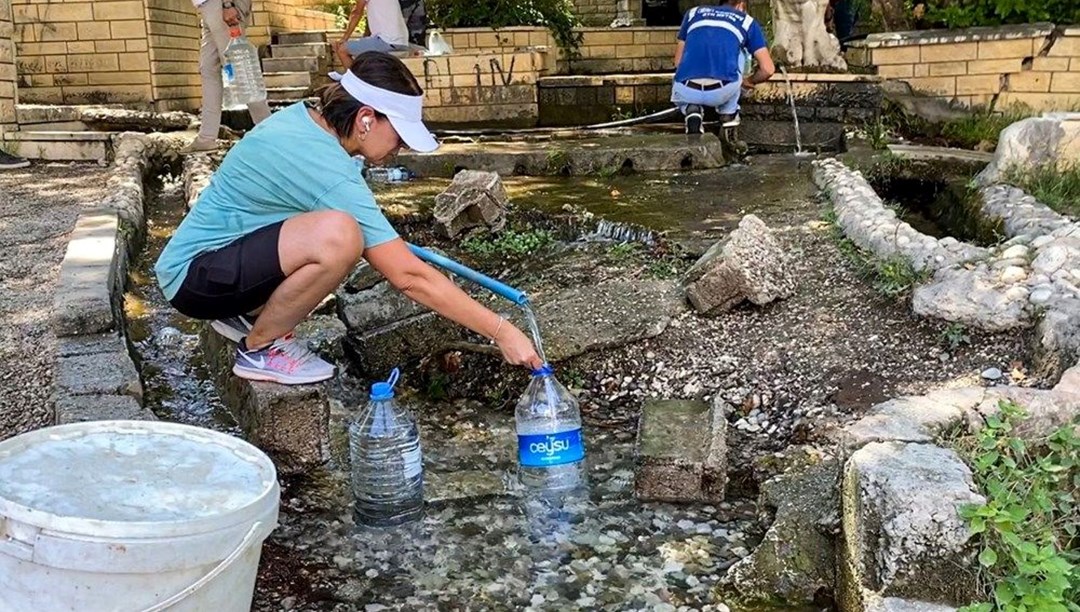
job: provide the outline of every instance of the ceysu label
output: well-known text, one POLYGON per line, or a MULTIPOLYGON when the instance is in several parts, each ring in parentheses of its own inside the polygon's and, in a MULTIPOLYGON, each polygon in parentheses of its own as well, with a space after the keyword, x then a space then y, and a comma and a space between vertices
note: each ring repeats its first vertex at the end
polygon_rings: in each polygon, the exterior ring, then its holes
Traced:
POLYGON ((581 429, 548 434, 518 435, 519 449, 519 461, 521 465, 529 467, 547 467, 576 462, 584 459, 584 449, 581 429))

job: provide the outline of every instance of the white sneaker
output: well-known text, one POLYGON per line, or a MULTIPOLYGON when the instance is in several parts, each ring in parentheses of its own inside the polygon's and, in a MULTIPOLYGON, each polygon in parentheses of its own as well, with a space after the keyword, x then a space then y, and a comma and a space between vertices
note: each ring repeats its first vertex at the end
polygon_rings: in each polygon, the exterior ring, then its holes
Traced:
POLYGON ((211 328, 224 337, 235 343, 239 343, 242 339, 248 335, 254 324, 254 319, 242 315, 225 319, 215 320, 211 322, 211 328))
POLYGON ((236 376, 250 380, 274 382, 289 385, 316 383, 331 378, 336 374, 336 367, 322 359, 289 334, 276 340, 268 346, 258 350, 249 350, 244 340, 239 341, 233 372, 236 376))

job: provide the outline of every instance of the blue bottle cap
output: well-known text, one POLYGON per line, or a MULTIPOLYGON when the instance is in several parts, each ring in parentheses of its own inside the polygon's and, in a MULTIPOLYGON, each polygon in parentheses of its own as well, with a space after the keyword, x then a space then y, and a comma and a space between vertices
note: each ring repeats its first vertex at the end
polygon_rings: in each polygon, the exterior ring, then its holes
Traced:
POLYGON ((545 363, 544 365, 537 369, 532 371, 532 376, 535 377, 549 376, 553 375, 553 367, 549 364, 545 363))
POLYGON ((375 401, 392 399, 395 395, 394 391, 394 387, 399 378, 400 372, 396 367, 391 373, 389 379, 385 382, 379 382, 372 385, 370 399, 375 401))

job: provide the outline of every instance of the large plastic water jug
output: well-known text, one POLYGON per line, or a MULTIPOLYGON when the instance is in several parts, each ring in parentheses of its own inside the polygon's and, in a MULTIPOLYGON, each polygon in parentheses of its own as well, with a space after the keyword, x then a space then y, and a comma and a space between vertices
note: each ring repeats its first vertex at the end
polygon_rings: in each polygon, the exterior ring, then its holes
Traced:
POLYGON ((222 69, 223 89, 223 107, 227 110, 236 110, 244 108, 250 103, 266 100, 267 96, 265 84, 257 48, 246 39, 240 27, 232 27, 230 31, 230 41, 225 51, 222 69))
POLYGON ((426 55, 434 56, 451 54, 453 50, 440 31, 435 28, 428 33, 426 49, 426 55))
POLYGON ((144 421, 100 421, 45 428, 0 442, 0 611, 143 612, 246 612, 250 609, 262 543, 277 524, 279 492, 275 468, 268 457, 252 445, 228 435, 180 424, 144 421))
POLYGON ((350 454, 356 518, 360 524, 380 527, 397 525, 420 518, 423 510, 423 471, 419 429, 415 419, 411 413, 396 401, 394 388, 400 373, 395 368, 388 381, 374 384, 371 390, 370 400, 349 428, 350 454))
POLYGON ((526 488, 538 492, 557 492, 575 489, 585 484, 585 453, 579 404, 570 392, 554 378, 553 370, 548 364, 534 372, 530 383, 516 408, 516 426, 519 449, 519 479, 526 488))

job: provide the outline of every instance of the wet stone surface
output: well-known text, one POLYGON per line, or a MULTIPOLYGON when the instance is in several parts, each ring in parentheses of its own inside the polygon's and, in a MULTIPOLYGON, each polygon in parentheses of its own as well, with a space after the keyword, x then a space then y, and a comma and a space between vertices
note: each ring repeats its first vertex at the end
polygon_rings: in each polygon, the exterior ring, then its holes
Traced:
POLYGON ((428 505, 422 522, 391 530, 373 530, 353 524, 345 472, 331 469, 310 481, 293 483, 284 492, 281 526, 270 538, 304 560, 307 588, 276 591, 271 584, 258 592, 255 610, 280 610, 283 597, 293 594, 292 606, 299 610, 535 609, 625 610, 630 609, 721 609, 714 588, 726 569, 754 546, 757 529, 751 504, 686 505, 642 504, 633 499, 632 435, 586 427, 591 494, 553 503, 528 498, 515 484, 512 415, 466 403, 449 406, 424 405, 418 409, 424 449, 428 505), (473 491, 448 495, 447 481, 468 482, 473 491))

